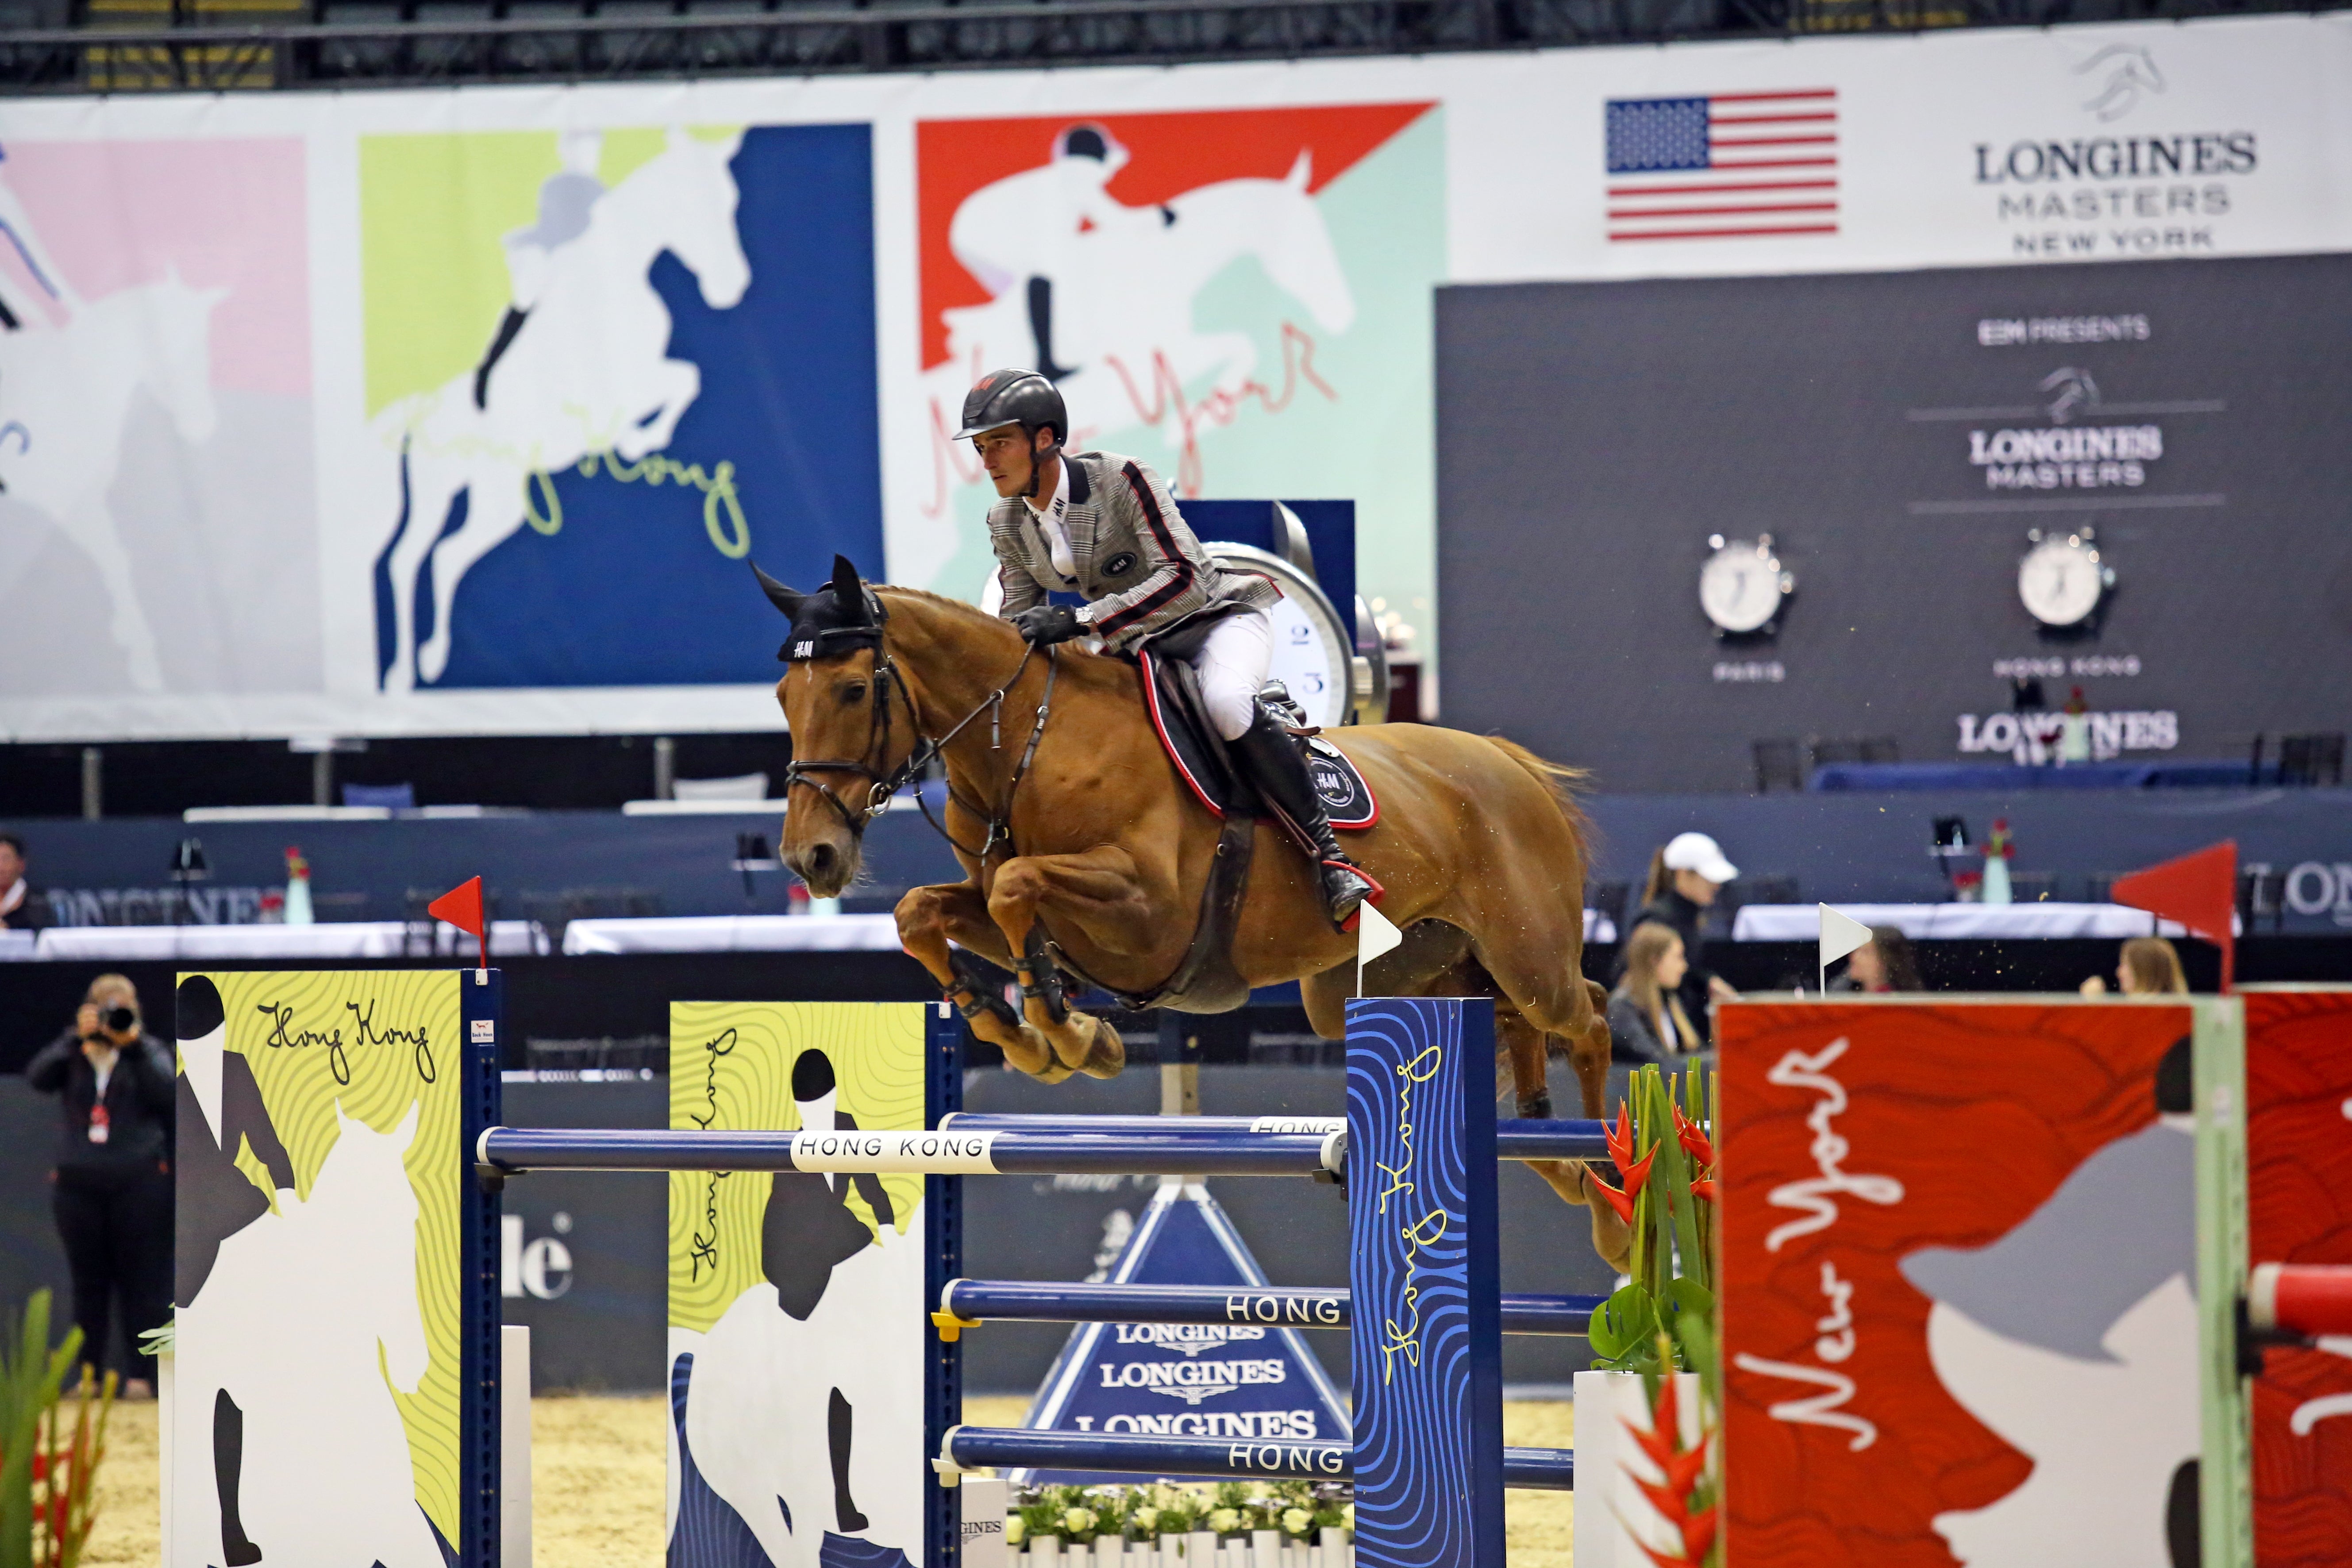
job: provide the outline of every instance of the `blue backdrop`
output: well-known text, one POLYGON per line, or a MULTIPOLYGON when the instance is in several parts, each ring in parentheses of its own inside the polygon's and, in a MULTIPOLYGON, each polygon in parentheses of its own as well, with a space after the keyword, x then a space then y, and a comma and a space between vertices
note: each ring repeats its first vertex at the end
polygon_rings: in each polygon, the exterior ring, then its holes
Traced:
MULTIPOLYGON (((649 274, 675 321, 668 353, 699 367, 702 386, 665 454, 678 464, 731 463, 754 560, 782 579, 804 587, 829 574, 836 551, 878 576, 882 563, 869 129, 863 124, 750 129, 731 166, 741 195, 737 225, 753 280, 736 307, 721 311, 704 305, 689 273, 666 252, 649 274)), ((752 584, 748 565, 716 550, 705 524, 703 494, 688 487, 619 482, 567 469, 554 477, 563 525, 554 535, 521 529, 467 573, 456 599, 452 657, 439 688, 615 686, 757 682, 770 678, 784 624, 752 584)))

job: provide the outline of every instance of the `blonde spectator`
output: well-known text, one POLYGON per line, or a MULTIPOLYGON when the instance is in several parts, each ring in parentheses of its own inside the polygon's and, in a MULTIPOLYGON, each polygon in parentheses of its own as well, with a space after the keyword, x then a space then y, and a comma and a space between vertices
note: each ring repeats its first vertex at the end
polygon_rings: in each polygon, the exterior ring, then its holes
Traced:
MULTIPOLYGON (((2189 990, 2178 952, 2170 941, 2157 937, 2139 937, 2123 942, 2115 976, 2122 994, 2128 995, 2187 994, 2189 990)), ((2080 990, 2086 996, 2105 995, 2109 991, 2104 977, 2094 975, 2083 981, 2080 990)))
POLYGON ((1672 927, 1654 921, 1636 925, 1625 944, 1625 973, 1610 997, 1607 1011, 1614 1060, 1632 1063, 1660 1062, 1700 1049, 1701 1042, 1677 991, 1689 968, 1684 939, 1672 927))

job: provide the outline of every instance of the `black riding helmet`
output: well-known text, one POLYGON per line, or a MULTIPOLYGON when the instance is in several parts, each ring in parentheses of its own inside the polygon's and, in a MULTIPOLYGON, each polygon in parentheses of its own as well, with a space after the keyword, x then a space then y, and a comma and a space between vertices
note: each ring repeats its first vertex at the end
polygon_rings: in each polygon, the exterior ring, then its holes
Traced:
POLYGON ((1016 368, 994 371, 982 377, 968 392, 961 408, 961 427, 952 438, 960 442, 1007 425, 1019 424, 1033 444, 1036 430, 1049 426, 1055 433, 1055 447, 1035 455, 1028 492, 1035 493, 1038 468, 1068 440, 1068 420, 1063 398, 1051 381, 1035 371, 1016 368))

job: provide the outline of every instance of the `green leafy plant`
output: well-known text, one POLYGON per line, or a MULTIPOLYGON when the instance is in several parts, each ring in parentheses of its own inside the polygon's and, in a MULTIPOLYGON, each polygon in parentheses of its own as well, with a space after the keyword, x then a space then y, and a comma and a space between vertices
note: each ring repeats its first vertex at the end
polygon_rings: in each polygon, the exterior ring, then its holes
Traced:
POLYGON ((1669 1078, 1651 1064, 1634 1074, 1607 1142, 1622 1186, 1613 1187, 1595 1175, 1591 1185, 1631 1226, 1630 1280, 1593 1314, 1589 1332, 1595 1369, 1654 1373, 1664 1368, 1695 1370, 1687 1342, 1691 1329, 1712 1324, 1715 1306, 1717 1223, 1716 1157, 1706 1129, 1714 1123, 1716 1077, 1696 1063, 1688 1071, 1669 1078))
POLYGON ((0 1334, 0 1568, 74 1568, 95 1515, 94 1485, 97 1466, 103 1454, 103 1429, 114 1390, 112 1373, 105 1380, 94 1431, 89 1422, 90 1390, 87 1378, 72 1441, 64 1441, 57 1414, 60 1389, 82 1346, 80 1331, 72 1328, 54 1350, 49 1344, 51 1296, 46 1289, 33 1293, 22 1316, 0 1334))

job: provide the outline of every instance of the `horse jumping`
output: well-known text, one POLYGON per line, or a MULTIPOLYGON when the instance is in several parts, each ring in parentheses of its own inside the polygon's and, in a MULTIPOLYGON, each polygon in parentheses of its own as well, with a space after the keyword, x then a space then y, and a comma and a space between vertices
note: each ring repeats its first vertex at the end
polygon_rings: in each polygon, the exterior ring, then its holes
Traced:
MULTIPOLYGON (((823 646, 798 650, 777 689, 796 753, 781 852, 817 897, 836 896, 859 875, 864 826, 933 756, 944 763, 949 787, 944 826, 966 879, 910 889, 897 908, 901 941, 1014 1067, 1045 1081, 1119 1072, 1125 1047, 1111 1024, 1066 1005, 1062 973, 1178 1010, 1222 1011, 1241 1000, 1231 986, 1216 996, 1159 994, 1188 961, 1214 861, 1234 852, 1230 833, 1181 785, 1148 720, 1137 666, 1067 647, 1034 651, 1013 626, 970 605, 912 589, 868 586, 842 561, 831 584, 807 595, 764 578, 772 600, 823 646), (971 954, 1018 974, 1025 994, 1020 1015, 1003 1003, 971 954)), ((1547 1115, 1546 1037, 1561 1041, 1578 1076, 1585 1115, 1600 1115, 1610 1051, 1601 990, 1580 973, 1586 853, 1583 821, 1568 790, 1578 775, 1509 742, 1427 725, 1397 723, 1328 731, 1377 792, 1381 816, 1349 848, 1386 889, 1381 910, 1405 932, 1402 945, 1370 966, 1367 994, 1490 996, 1521 1114, 1547 1115)), ((1326 918, 1316 867, 1261 822, 1231 934, 1230 970, 1247 988, 1298 980, 1311 1025, 1325 1037, 1342 1037, 1357 942, 1326 918)))

